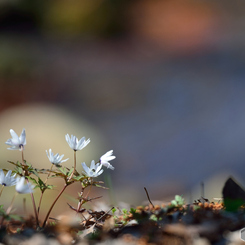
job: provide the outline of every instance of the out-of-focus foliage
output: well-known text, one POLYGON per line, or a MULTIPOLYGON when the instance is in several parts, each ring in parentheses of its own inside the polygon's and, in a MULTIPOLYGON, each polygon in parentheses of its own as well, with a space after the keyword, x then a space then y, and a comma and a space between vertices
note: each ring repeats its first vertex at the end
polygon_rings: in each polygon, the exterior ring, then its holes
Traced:
POLYGON ((14 0, 10 1, 0 1, 0 28, 2 31, 13 32, 27 32, 31 31, 38 30, 42 23, 46 8, 46 1, 36 0, 32 1, 28 0, 19 1, 14 0))
POLYGON ((3 76, 7 78, 10 77, 14 77, 18 76, 25 77, 29 75, 32 72, 34 63, 31 53, 26 53, 20 46, 16 46, 15 43, 14 43, 9 40, 5 40, 4 38, 0 40, 0 51, 1 55, 0 64, 0 76, 3 76))
POLYGON ((64 0, 44 1, 36 0, 34 1, 30 0, 16 1, 12 1, 5 1, 1 3, 0 18, 0 26, 2 30, 4 29, 11 32, 14 31, 36 31, 48 34, 71 36, 91 35, 98 36, 111 36, 119 34, 123 30, 123 26, 125 23, 123 16, 126 0, 97 0, 93 1, 87 0, 74 0, 68 1, 64 0))

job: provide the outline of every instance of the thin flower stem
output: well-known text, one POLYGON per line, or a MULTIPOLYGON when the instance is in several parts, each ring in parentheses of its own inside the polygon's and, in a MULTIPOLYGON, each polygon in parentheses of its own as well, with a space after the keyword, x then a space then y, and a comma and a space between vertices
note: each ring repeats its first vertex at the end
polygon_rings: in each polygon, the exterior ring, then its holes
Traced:
POLYGON ((85 198, 81 197, 81 198, 78 204, 76 212, 78 213, 81 207, 86 201, 84 203, 84 200, 87 200, 89 194, 91 190, 92 185, 90 185, 90 187, 87 193, 85 198))
POLYGON ((89 189, 86 195, 85 199, 87 199, 92 187, 92 185, 90 185, 89 189))
POLYGON ((76 150, 74 150, 74 168, 72 173, 68 180, 69 182, 71 180, 76 170, 76 150))
POLYGON ((39 213, 42 200, 44 192, 43 190, 41 193, 41 194, 38 206, 38 210, 37 211, 39 217, 39 213))
POLYGON ((22 160, 22 165, 24 166, 25 165, 24 158, 24 149, 23 145, 19 146, 21 147, 20 150, 21 150, 22 160))
MULTIPOLYGON (((44 184, 46 184, 49 177, 51 173, 52 172, 50 172, 49 172, 45 181, 44 180, 44 184)), ((52 164, 50 170, 51 171, 52 171, 53 165, 55 164, 52 164)))
POLYGON ((23 209, 26 216, 27 216, 27 212, 26 203, 26 198, 23 198, 23 209))
POLYGON ((9 214, 12 209, 14 201, 18 193, 19 192, 15 192, 14 196, 9 207, 8 208, 6 212, 6 214, 9 214))
MULTIPOLYGON (((32 192, 30 193, 33 205, 34 211, 36 222, 37 227, 39 227, 38 215, 36 206, 34 196, 32 192)), ((29 185, 29 181, 27 178, 27 182, 29 185)))
MULTIPOLYGON (((36 206, 33 193, 31 191, 30 193, 33 205, 34 211, 36 222, 37 227, 39 227, 38 215, 36 206)), ((26 165, 24 159, 24 148, 21 144, 22 159, 22 162, 23 166, 26 165)), ((24 173, 25 176, 29 174, 28 173, 27 174, 25 170, 24 173)), ((26 179, 28 184, 29 184, 29 181, 30 180, 26 179)))
MULTIPOLYGON (((11 212, 13 205, 15 199, 18 193, 16 191, 12 199, 11 203, 6 212, 6 216, 7 215, 11 212)), ((3 214, 1 221, 1 223, 0 227, 2 227, 5 217, 3 214)))
MULTIPOLYGON (((44 192, 46 189, 42 191, 40 198, 37 213, 38 211, 38 215, 39 217, 39 213, 42 200, 44 192)), ((46 184, 48 179, 51 173, 52 172, 49 172, 45 181, 44 182, 45 186, 46 184)), ((50 170, 51 171, 53 167, 53 165, 52 163, 50 170)))
POLYGON ((76 212, 78 214, 79 211, 81 207, 83 202, 83 198, 81 198, 78 204, 76 212))
POLYGON ((68 185, 67 183, 66 183, 56 198, 50 208, 45 218, 43 223, 42 228, 44 228, 51 212, 54 206, 58 200, 59 198, 65 190, 68 185))
POLYGON ((4 188, 4 185, 2 185, 0 192, 0 197, 2 193, 4 188))

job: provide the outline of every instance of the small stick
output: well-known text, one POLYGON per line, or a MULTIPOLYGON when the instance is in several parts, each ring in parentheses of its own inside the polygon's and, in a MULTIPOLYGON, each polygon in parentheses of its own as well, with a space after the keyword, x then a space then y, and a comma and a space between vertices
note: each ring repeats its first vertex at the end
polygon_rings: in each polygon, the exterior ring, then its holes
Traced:
POLYGON ((97 222, 96 223, 110 212, 114 207, 111 208, 111 209, 101 216, 101 217, 96 220, 97 222))
POLYGON ((23 198, 23 208, 24 212, 26 215, 27 217, 27 213, 26 202, 26 198, 23 198))
POLYGON ((2 193, 4 188, 4 185, 2 185, 0 192, 0 197, 2 193))
POLYGON ((205 197, 205 191, 204 182, 202 182, 200 183, 201 187, 201 196, 204 197, 205 197))
POLYGON ((147 190, 145 186, 144 189, 146 193, 148 199, 150 203, 153 207, 154 209, 155 207, 151 201, 147 190))

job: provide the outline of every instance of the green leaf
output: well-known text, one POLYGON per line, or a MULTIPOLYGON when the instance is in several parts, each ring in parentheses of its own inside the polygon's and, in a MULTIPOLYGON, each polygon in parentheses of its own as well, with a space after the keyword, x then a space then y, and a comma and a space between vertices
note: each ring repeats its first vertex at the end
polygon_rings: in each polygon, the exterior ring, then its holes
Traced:
POLYGON ((86 179, 88 178, 82 175, 78 175, 80 176, 74 176, 71 178, 77 181, 84 181, 82 180, 86 179))
POLYGON ((46 185, 47 189, 52 189, 56 186, 53 185, 46 185))
POLYGON ((95 182, 94 181, 93 185, 99 188, 106 189, 110 189, 106 187, 100 185, 95 182))
POLYGON ((6 213, 4 209, 4 206, 2 205, 0 205, 0 216, 4 216, 6 213))
POLYGON ((115 214, 116 210, 115 206, 113 209, 112 207, 112 211, 111 209, 113 216, 115 214))
POLYGON ((28 176, 25 177, 30 180, 35 184, 37 185, 38 184, 35 178, 28 176))
POLYGON ((235 199, 225 198, 224 201, 225 210, 231 212, 235 212, 244 204, 244 200, 240 199, 235 199))
POLYGON ((14 214, 9 214, 7 220, 11 220, 12 219, 18 221, 23 221, 23 219, 20 215, 14 214))
POLYGON ((131 212, 132 214, 136 212, 136 208, 131 208, 130 210, 130 214, 131 212))
POLYGON ((73 170, 73 169, 72 167, 68 173, 68 177, 69 176, 72 174, 73 170))
POLYGON ((222 191, 225 209, 227 211, 233 212, 238 211, 238 210, 245 202, 245 192, 243 188, 236 182, 231 178, 228 178, 223 188, 223 191, 222 191))
POLYGON ((60 172, 64 174, 65 175, 66 175, 66 171, 64 167, 64 169, 60 167, 61 168, 58 168, 60 172))
POLYGON ((157 216, 154 214, 152 214, 149 219, 154 221, 157 222, 158 220, 157 216))
POLYGON ((172 205, 177 206, 178 206, 178 204, 176 200, 172 200, 171 203, 172 205))

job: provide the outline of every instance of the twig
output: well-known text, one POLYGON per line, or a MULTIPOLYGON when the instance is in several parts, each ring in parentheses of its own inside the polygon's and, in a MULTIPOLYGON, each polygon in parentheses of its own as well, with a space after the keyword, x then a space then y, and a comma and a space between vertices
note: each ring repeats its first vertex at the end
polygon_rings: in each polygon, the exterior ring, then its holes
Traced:
POLYGON ((201 189, 201 196, 204 197, 205 195, 205 189, 204 182, 202 182, 200 183, 201 189))
POLYGON ((26 202, 26 198, 23 198, 23 208, 24 212, 26 215, 27 216, 26 202))
POLYGON ((153 207, 154 209, 155 207, 151 201, 147 190, 145 186, 144 189, 146 193, 148 200, 153 207))
POLYGON ((101 217, 96 220, 97 222, 106 215, 113 209, 115 208, 113 206, 111 209, 101 216, 101 217))

